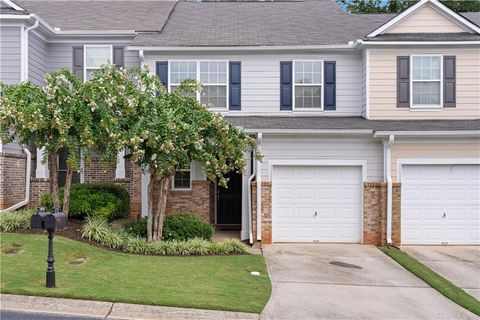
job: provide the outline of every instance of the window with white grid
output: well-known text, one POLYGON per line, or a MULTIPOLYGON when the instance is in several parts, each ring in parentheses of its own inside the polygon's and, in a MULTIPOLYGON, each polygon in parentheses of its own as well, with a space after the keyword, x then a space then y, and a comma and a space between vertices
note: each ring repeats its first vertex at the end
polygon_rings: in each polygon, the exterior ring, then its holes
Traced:
POLYGON ((294 73, 295 109, 303 109, 322 108, 322 65, 323 65, 322 61, 294 61, 294 73))

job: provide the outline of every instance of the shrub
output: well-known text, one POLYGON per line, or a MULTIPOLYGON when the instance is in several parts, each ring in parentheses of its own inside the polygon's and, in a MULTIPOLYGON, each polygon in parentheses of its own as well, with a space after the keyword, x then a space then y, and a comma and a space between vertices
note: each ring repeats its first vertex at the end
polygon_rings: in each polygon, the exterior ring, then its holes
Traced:
POLYGON ((122 250, 125 252, 139 254, 166 255, 217 255, 240 254, 247 254, 246 247, 243 243, 237 240, 229 239, 221 243, 213 242, 199 238, 194 238, 186 241, 180 240, 164 241, 160 241, 149 243, 144 238, 128 236, 125 232, 120 232, 113 229, 106 219, 99 217, 88 218, 82 230, 82 237, 96 241, 108 247, 122 250))
POLYGON ((163 240, 176 240, 178 241, 191 239, 195 238, 199 238, 207 240, 211 240, 214 232, 214 227, 209 224, 202 221, 197 217, 193 215, 176 215, 172 216, 168 216, 165 218, 163 230, 163 240))
POLYGON ((41 207, 43 207, 48 211, 50 211, 51 210, 53 206, 53 202, 52 197, 50 193, 42 193, 40 196, 40 203, 41 207))
POLYGON ((127 234, 131 235, 136 237, 147 238, 147 218, 141 218, 135 222, 125 225, 124 230, 127 234))
POLYGON ((30 228, 30 219, 34 212, 29 209, 24 209, 26 210, 21 210, 9 212, 0 213, 0 229, 6 232, 16 229, 23 228, 30 228))
MULTIPOLYGON (((88 217, 92 217, 101 216, 111 221, 117 219, 127 217, 129 212, 130 196, 128 192, 124 187, 110 183, 87 183, 83 184, 73 184, 71 191, 71 195, 69 207, 69 216, 81 219, 88 217)), ((60 196, 63 200, 63 189, 60 189, 60 196)))

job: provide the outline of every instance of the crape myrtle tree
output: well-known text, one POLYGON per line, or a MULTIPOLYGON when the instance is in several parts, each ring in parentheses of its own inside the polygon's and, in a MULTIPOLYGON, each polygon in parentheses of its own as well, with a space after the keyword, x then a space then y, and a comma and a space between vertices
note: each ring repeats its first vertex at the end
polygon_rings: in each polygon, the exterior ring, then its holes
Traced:
POLYGON ((44 162, 48 161, 51 176, 53 205, 60 209, 60 201, 58 191, 58 155, 63 148, 68 150, 66 183, 64 188, 63 211, 68 215, 70 192, 73 173, 80 168, 80 154, 88 158, 88 149, 94 145, 94 124, 92 114, 83 97, 83 83, 67 69, 48 74, 44 77, 46 84, 43 88, 29 82, 12 85, 0 84, 0 138, 5 143, 16 141, 26 146, 33 136, 37 146, 45 148, 44 162))
POLYGON ((197 101, 191 94, 194 90, 200 90, 201 86, 193 81, 186 81, 174 92, 168 93, 157 76, 150 74, 147 68, 120 69, 107 65, 97 72, 87 92, 87 104, 95 106, 115 115, 115 122, 102 124, 110 139, 99 139, 103 142, 102 149, 107 153, 114 153, 124 148, 129 150, 128 157, 150 175, 150 181, 148 187, 148 220, 147 225, 148 241, 161 240, 168 192, 176 169, 188 167, 195 159, 201 166, 210 180, 225 186, 229 183, 225 175, 231 171, 241 172, 246 165, 244 154, 252 145, 256 159, 261 157, 254 139, 224 120, 220 115, 210 112, 207 106, 197 101))

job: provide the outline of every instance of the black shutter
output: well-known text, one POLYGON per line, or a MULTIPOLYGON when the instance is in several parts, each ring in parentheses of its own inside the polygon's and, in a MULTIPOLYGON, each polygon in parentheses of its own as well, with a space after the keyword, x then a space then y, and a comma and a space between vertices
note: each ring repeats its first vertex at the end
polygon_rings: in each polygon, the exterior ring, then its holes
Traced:
POLYGON ((84 79, 84 47, 82 46, 74 46, 73 49, 73 53, 72 62, 73 60, 72 68, 72 72, 79 77, 79 78, 82 82, 84 79))
POLYGON ((280 64, 280 110, 292 110, 292 61, 281 61, 280 64))
POLYGON ((397 107, 402 108, 406 108, 410 107, 410 56, 397 56, 397 107))
POLYGON ((229 110, 241 110, 241 61, 230 61, 229 66, 229 110))
POLYGON ((325 61, 324 64, 324 103, 324 110, 336 110, 336 61, 325 61))
POLYGON ((443 75, 443 106, 447 108, 451 108, 456 106, 456 56, 444 56, 443 59, 444 66, 443 75))
POLYGON ((168 61, 157 61, 156 66, 156 73, 162 83, 165 87, 167 90, 168 88, 168 61))
POLYGON ((118 68, 123 67, 124 67, 124 47, 113 47, 113 64, 115 64, 118 68))

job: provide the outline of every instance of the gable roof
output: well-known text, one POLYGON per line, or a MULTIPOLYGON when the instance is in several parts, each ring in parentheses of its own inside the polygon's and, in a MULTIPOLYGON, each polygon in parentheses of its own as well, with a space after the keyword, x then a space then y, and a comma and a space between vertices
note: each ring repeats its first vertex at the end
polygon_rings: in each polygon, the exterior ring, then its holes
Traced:
POLYGON ((160 34, 139 34, 134 41, 132 45, 172 47, 184 46, 188 47, 225 46, 272 46, 295 45, 321 45, 344 44, 362 37, 370 31, 384 23, 387 17, 365 18, 360 15, 351 15, 346 13, 333 1, 326 0, 320 1, 308 1, 300 1, 206 2, 179 2, 174 9, 166 25, 160 34))
POLYGON ((460 14, 455 12, 442 4, 437 0, 422 0, 417 3, 396 16, 392 19, 385 23, 375 30, 367 35, 367 37, 374 37, 378 35, 382 34, 397 25, 416 12, 426 6, 430 6, 439 12, 446 17, 453 21, 460 26, 467 32, 480 33, 480 28, 478 24, 473 23, 460 14))
POLYGON ((175 4, 174 1, 139 0, 133 1, 118 0, 96 1, 74 0, 37 1, 33 0, 14 0, 16 4, 35 14, 48 23, 51 27, 63 30, 124 30, 147 31, 160 31, 167 20, 169 15, 175 4))

